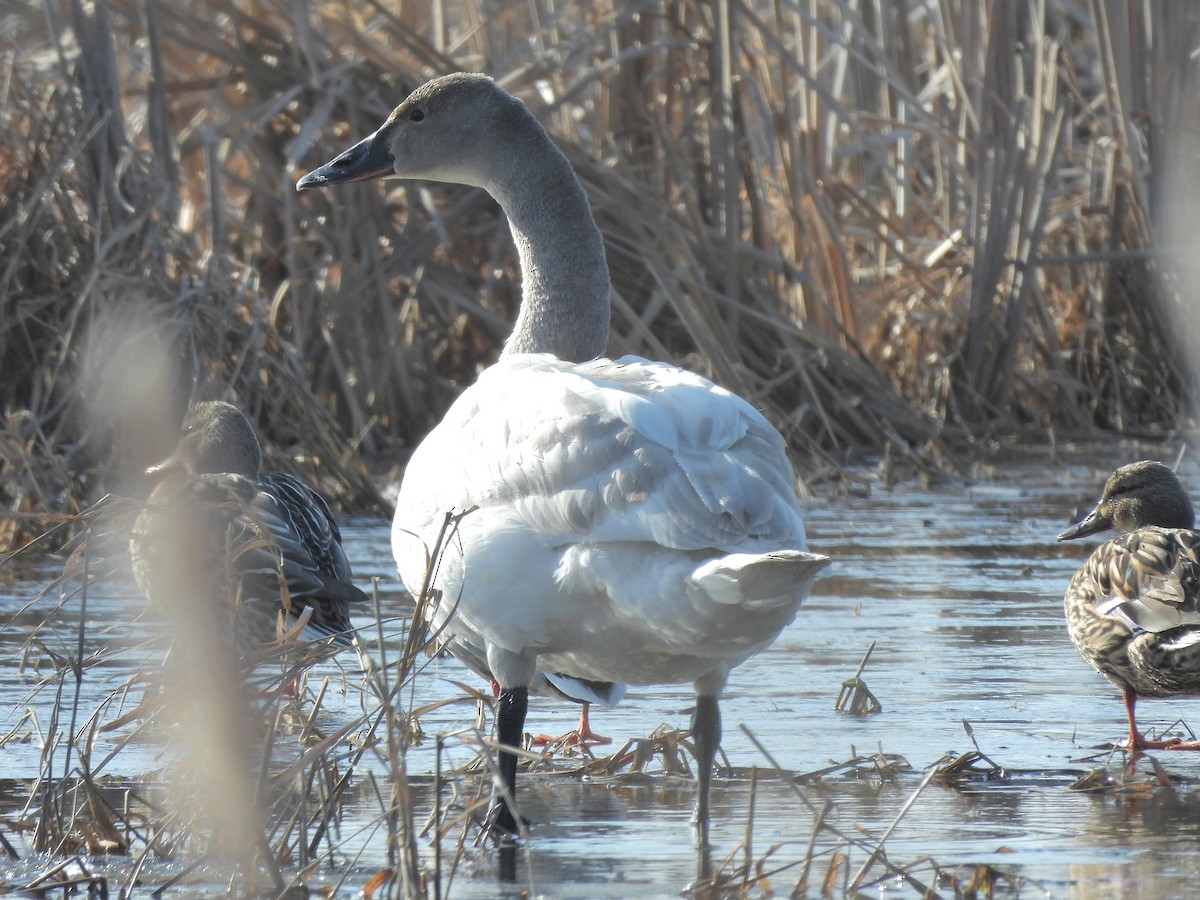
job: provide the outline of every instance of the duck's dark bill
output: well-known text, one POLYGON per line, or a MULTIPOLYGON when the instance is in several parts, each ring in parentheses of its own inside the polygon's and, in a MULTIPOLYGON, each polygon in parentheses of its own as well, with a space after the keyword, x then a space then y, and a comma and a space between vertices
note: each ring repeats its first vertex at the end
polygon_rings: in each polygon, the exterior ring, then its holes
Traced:
POLYGON ((356 144, 325 164, 303 176, 296 184, 297 190, 361 181, 393 174, 393 162, 386 141, 380 138, 378 132, 356 144))
POLYGON ((1104 531, 1112 527, 1112 523, 1100 515, 1098 511, 1094 509, 1083 520, 1059 534, 1057 540, 1061 542, 1087 536, 1104 531))

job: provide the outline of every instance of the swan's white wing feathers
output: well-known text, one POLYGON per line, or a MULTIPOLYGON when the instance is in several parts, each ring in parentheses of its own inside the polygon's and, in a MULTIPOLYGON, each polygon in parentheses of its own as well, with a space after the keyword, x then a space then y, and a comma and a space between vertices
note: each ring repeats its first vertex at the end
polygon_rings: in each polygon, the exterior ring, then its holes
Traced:
MULTIPOLYGON (((510 505, 552 546, 586 537, 595 541, 649 541, 675 549, 805 548, 804 533, 786 454, 780 436, 751 405, 707 380, 675 367, 631 357, 573 365, 545 356, 513 356, 489 368, 459 400, 414 455, 402 493, 401 507, 417 498, 422 509, 465 509, 472 506, 510 505)), ((425 515, 417 510, 410 520, 419 521, 425 515)))

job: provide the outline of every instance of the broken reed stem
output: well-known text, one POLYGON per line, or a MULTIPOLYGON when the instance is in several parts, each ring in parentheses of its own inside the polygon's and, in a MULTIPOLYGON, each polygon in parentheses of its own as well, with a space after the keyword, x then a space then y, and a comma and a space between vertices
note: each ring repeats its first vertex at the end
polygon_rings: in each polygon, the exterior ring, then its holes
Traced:
POLYGON ((850 678, 843 681, 834 708, 838 711, 846 711, 858 715, 864 715, 876 713, 882 711, 882 705, 868 687, 861 677, 866 665, 877 642, 872 641, 863 657, 855 674, 850 678))
MULTIPOLYGON (((883 845, 935 775, 937 770, 932 767, 901 808, 851 882, 851 890, 857 890, 871 867, 883 853, 883 845)), ((911 885, 924 893, 929 889, 918 882, 902 869, 889 864, 889 874, 899 874, 911 885)))
POLYGON ((793 892, 793 896, 805 895, 806 891, 818 834, 823 827, 825 817, 832 807, 832 801, 826 800, 814 816, 813 823, 805 849, 801 865, 801 871, 795 888, 793 892))
MULTIPOLYGON (((826 829, 836 837, 847 844, 872 854, 877 856, 880 845, 873 845, 859 837, 845 832, 833 825, 825 825, 826 829)), ((822 823, 829 806, 828 802, 819 808, 814 804, 791 778, 783 778, 784 782, 792 792, 815 816, 819 813, 822 823)), ((739 728, 776 771, 781 773, 785 771, 766 747, 762 744, 748 727, 743 722, 739 728)), ((900 869, 889 862, 885 858, 883 862, 889 872, 908 879, 900 869)), ((906 809, 915 799, 915 795, 906 803, 906 809)), ((930 780, 931 774, 924 779, 922 786, 930 780)))
POLYGON ((860 679, 863 673, 871 655, 876 646, 876 641, 872 640, 867 649, 854 675, 854 679, 860 679))
POLYGON ((305 719, 303 727, 300 736, 301 744, 312 732, 319 712, 329 685, 329 677, 325 676, 322 680, 321 685, 313 702, 312 707, 305 719))

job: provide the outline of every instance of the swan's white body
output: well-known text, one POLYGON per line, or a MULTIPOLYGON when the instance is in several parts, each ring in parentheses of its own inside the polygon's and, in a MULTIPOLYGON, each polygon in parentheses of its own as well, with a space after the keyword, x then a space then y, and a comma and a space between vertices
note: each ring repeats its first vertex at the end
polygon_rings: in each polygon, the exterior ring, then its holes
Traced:
POLYGON ((730 669, 767 646, 794 617, 819 567, 805 550, 804 529, 782 438, 752 406, 708 380, 674 366, 631 357, 572 364, 542 354, 517 354, 501 359, 466 390, 411 457, 398 500, 391 541, 401 575, 407 584, 421 584, 448 511, 464 512, 435 566, 433 584, 440 594, 434 625, 487 649, 489 667, 500 684, 527 683, 536 668, 590 679, 642 684, 695 681, 699 692, 719 694, 730 669))
MULTIPOLYGON (((709 782, 720 729, 718 698, 731 669, 771 643, 793 617, 828 558, 808 553, 793 477, 782 437, 751 405, 709 381, 672 365, 631 358, 600 360, 608 338, 611 291, 602 237, 571 165, 526 107, 485 76, 458 74, 432 80, 414 91, 377 132, 298 181, 298 189, 380 177, 427 179, 481 186, 500 202, 509 220, 522 267, 523 303, 502 358, 465 391, 411 457, 400 491, 391 541, 404 583, 421 585, 431 563, 435 625, 450 648, 478 671, 481 655, 499 687, 497 729, 502 745, 519 744, 529 691, 563 676, 573 697, 572 679, 625 683, 693 682, 698 697, 692 732, 698 765, 697 825, 706 842, 709 782), (460 514, 436 561, 430 559, 449 512, 460 514)), ((501 781, 515 793, 516 759, 500 753, 501 781)), ((496 822, 503 831, 518 829, 512 803, 503 803, 496 822)))

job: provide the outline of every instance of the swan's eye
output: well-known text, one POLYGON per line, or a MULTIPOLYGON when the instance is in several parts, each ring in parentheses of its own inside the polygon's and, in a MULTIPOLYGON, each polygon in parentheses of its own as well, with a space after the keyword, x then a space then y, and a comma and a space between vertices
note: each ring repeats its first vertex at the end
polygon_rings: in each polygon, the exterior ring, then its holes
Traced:
POLYGON ((425 114, 423 110, 419 108, 414 108, 410 114, 410 121, 419 122, 423 120, 425 116, 425 114))

